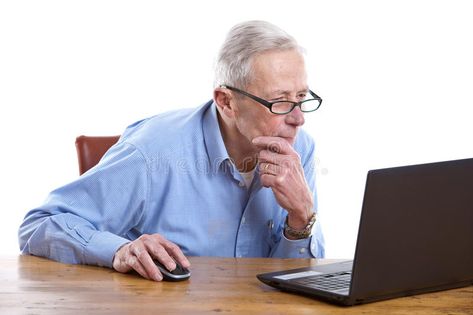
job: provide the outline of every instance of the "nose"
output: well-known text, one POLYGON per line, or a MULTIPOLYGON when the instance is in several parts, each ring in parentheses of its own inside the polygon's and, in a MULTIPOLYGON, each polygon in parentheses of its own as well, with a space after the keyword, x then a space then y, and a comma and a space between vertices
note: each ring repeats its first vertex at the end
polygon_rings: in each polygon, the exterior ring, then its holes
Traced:
POLYGON ((304 113, 301 111, 299 106, 296 106, 291 112, 286 115, 286 123, 293 125, 298 127, 303 125, 305 122, 304 113))

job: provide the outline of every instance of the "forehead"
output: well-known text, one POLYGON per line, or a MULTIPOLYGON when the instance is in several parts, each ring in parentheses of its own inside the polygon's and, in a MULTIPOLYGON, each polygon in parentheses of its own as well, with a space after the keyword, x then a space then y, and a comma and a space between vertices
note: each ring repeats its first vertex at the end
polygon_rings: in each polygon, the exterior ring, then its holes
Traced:
POLYGON ((307 77, 305 67, 304 59, 301 53, 295 50, 287 50, 283 51, 270 51, 259 54, 252 59, 252 79, 249 87, 262 91, 269 92, 274 90, 293 91, 307 88, 307 77))

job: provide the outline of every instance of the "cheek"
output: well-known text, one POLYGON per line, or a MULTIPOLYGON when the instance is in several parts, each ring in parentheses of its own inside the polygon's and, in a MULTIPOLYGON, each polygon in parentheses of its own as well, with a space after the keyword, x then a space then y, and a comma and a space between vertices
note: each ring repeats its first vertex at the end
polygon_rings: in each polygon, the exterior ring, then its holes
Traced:
POLYGON ((241 134, 242 134, 251 141, 254 137, 261 136, 273 136, 278 135, 279 131, 284 124, 284 116, 276 115, 271 113, 263 107, 246 107, 245 110, 239 111, 237 115, 238 117, 236 120, 238 128, 241 134))
POLYGON ((268 114, 264 113, 265 114, 255 115, 247 118, 246 124, 246 130, 251 132, 252 137, 261 136, 274 136, 278 134, 279 130, 284 122, 277 116, 273 115, 269 113, 268 114))

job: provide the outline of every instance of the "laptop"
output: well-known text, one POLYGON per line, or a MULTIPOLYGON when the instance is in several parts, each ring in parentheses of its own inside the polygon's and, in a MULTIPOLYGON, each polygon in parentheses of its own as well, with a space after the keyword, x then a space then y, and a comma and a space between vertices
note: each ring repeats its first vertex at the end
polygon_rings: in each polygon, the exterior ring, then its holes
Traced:
POLYGON ((372 170, 368 171, 354 260, 256 275, 258 279, 268 285, 286 291, 305 295, 341 305, 352 305, 466 286, 473 284, 473 159, 467 159, 372 170))

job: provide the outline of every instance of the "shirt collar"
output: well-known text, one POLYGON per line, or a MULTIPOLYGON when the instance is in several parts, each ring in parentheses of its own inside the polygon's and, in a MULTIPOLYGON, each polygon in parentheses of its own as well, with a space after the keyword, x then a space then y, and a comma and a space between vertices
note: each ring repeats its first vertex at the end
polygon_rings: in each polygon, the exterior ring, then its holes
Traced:
POLYGON ((218 121, 216 104, 212 102, 209 107, 206 111, 203 118, 203 131, 205 144, 210 164, 213 170, 217 170, 223 162, 230 159, 223 140, 220 128, 218 121))
MULTIPOLYGON (((236 180, 242 179, 240 174, 232 163, 225 146, 218 121, 216 104, 209 101, 210 105, 205 112, 203 118, 203 130, 205 146, 209 159, 211 170, 215 172, 220 169, 221 165, 225 162, 226 164, 222 167, 226 167, 227 169, 236 180)), ((250 188, 254 191, 259 191, 262 187, 259 177, 259 173, 258 166, 256 166, 253 183, 250 188)))

